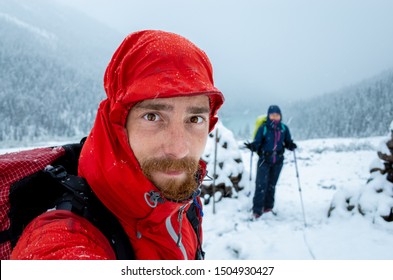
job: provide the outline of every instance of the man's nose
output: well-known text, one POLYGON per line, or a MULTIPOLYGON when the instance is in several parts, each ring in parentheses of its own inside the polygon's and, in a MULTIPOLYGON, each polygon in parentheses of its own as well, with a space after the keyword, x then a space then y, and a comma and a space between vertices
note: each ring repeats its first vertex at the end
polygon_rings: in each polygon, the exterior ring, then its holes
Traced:
POLYGON ((189 155, 189 141, 187 132, 185 127, 181 124, 173 124, 168 126, 166 136, 164 140, 165 141, 164 148, 164 152, 166 156, 178 159, 183 158, 189 155))

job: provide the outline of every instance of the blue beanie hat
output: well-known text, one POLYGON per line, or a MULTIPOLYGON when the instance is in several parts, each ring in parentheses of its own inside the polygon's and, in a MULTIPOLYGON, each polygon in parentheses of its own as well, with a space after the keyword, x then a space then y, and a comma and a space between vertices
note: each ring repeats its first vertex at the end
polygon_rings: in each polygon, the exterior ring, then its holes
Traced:
POLYGON ((271 105, 270 107, 269 105, 268 112, 267 114, 269 115, 273 113, 276 113, 280 115, 281 116, 282 116, 281 111, 279 107, 280 106, 275 105, 271 105))

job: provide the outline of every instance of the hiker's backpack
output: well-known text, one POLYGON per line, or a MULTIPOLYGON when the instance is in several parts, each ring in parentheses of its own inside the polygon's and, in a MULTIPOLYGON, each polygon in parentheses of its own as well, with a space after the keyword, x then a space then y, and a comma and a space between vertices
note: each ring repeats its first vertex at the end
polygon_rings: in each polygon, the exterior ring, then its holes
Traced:
MULTIPOLYGON (((254 130, 253 135, 253 139, 255 139, 257 132, 259 128, 260 127, 264 124, 266 123, 267 119, 267 115, 261 115, 257 117, 254 130)), ((266 134, 265 132, 264 134, 266 134)))
POLYGON ((128 238, 121 225, 115 217, 96 197, 84 179, 77 176, 78 160, 83 143, 83 139, 81 143, 55 147, 41 148, 0 155, 0 256, 0 260, 9 259, 12 250, 27 224, 36 217, 50 209, 58 209, 69 210, 87 219, 101 231, 108 239, 118 259, 134 259, 134 254, 128 238))

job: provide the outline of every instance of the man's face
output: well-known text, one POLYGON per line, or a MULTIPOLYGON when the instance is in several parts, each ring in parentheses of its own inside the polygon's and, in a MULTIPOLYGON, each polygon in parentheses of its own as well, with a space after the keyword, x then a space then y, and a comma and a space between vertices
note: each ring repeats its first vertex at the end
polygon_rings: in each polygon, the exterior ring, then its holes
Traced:
POLYGON ((281 115, 277 113, 273 113, 269 114, 269 116, 270 120, 275 121, 277 122, 281 120, 281 115))
POLYGON ((188 198, 196 188, 195 174, 198 168, 198 162, 205 148, 209 129, 209 100, 207 96, 201 95, 200 96, 165 98, 161 98, 145 100, 137 104, 131 109, 127 118, 126 127, 130 146, 144 173, 161 192, 166 197, 173 200, 182 200, 188 198))

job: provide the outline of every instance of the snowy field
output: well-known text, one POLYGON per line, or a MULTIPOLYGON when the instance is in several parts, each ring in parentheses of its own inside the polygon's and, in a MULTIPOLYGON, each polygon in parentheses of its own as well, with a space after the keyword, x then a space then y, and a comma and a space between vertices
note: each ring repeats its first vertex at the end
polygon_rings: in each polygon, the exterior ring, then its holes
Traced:
MULTIPOLYGON (((328 218, 327 214, 334 194, 339 190, 357 189, 365 185, 369 175, 369 165, 376 157, 376 150, 383 137, 361 139, 333 139, 298 141, 297 160, 307 226, 305 227, 297 180, 293 154, 287 151, 284 167, 277 186, 275 210, 277 215, 267 214, 257 221, 249 221, 256 170, 257 156, 253 156, 253 169, 251 182, 249 178, 250 164, 250 154, 248 150, 241 150, 245 171, 242 181, 246 188, 238 193, 238 198, 226 198, 216 204, 216 214, 213 214, 212 203, 204 207, 204 248, 207 260, 227 260, 231 259, 252 260, 306 260, 315 258, 321 260, 393 260, 393 223, 377 221, 375 222, 358 214, 352 215, 338 215, 328 218)), ((19 149, 0 149, 0 154, 15 151, 19 149)), ((48 143, 43 146, 60 144, 64 143, 48 143)))
POLYGON ((276 188, 276 201, 274 210, 278 215, 266 214, 256 221, 248 221, 252 204, 257 156, 253 157, 252 179, 249 181, 250 155, 249 150, 242 150, 242 156, 246 171, 245 190, 239 192, 237 199, 224 199, 216 204, 216 215, 211 204, 204 206, 204 247, 207 259, 276 260, 306 260, 315 258, 321 260, 393 260, 393 223, 376 220, 375 222, 358 214, 350 215, 333 215, 328 219, 327 214, 334 194, 339 190, 355 190, 364 186, 370 175, 369 170, 370 163, 377 157, 376 150, 384 137, 361 139, 332 139, 299 141, 296 153, 307 227, 305 225, 301 203, 293 153, 286 151, 285 156, 285 163, 276 188))

